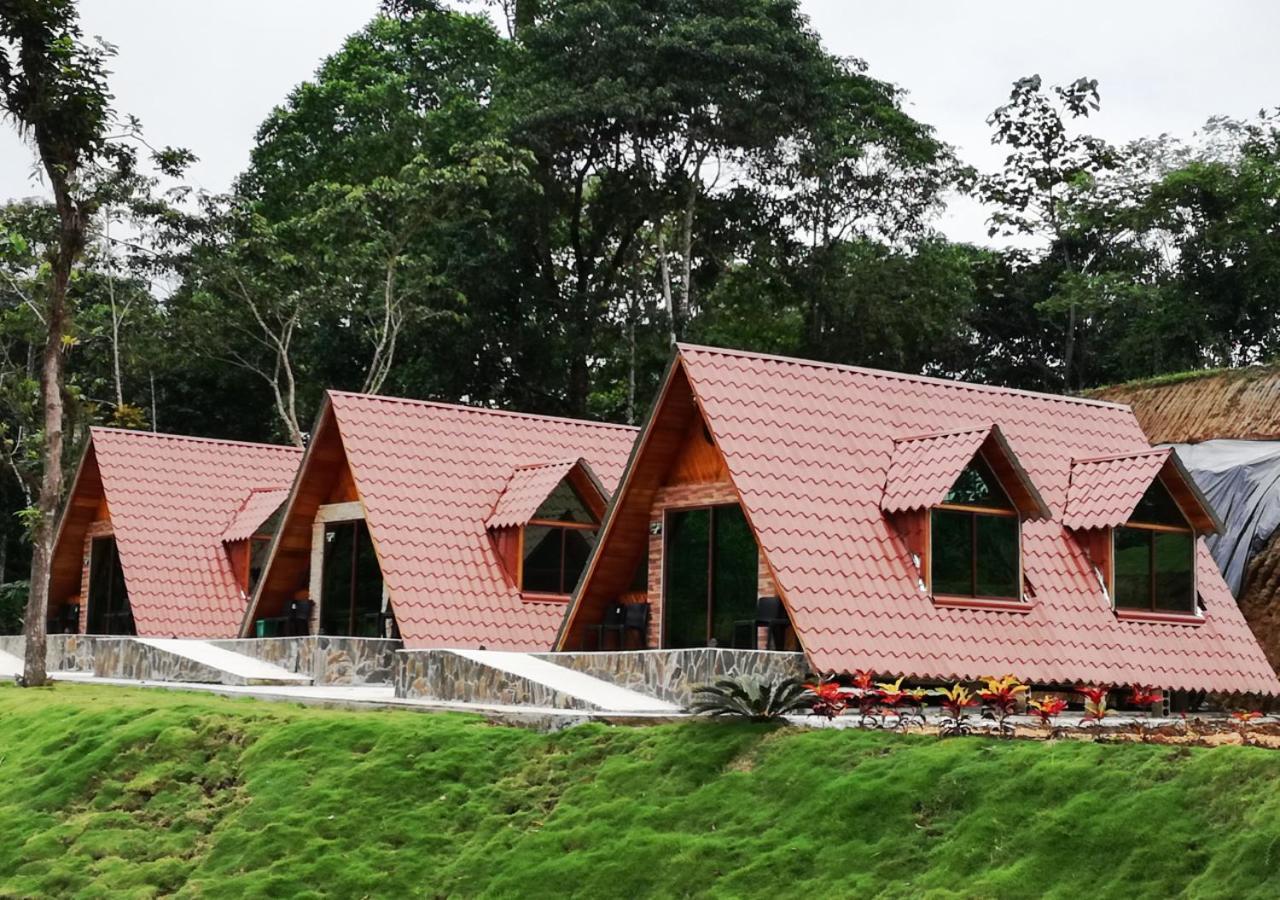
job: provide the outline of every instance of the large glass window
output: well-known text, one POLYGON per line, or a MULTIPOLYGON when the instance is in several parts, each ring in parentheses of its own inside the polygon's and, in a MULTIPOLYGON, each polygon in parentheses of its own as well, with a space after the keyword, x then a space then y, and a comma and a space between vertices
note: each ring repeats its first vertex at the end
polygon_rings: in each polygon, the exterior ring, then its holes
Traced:
POLYGON ((736 505, 672 510, 665 517, 665 571, 663 591, 663 647, 668 648, 705 647, 714 639, 716 646, 733 647, 736 623, 753 621, 756 615, 759 573, 758 552, 754 536, 740 506, 736 505))
POLYGON ((88 633, 102 635, 135 635, 135 628, 116 541, 113 537, 93 538, 91 545, 89 591, 88 600, 88 633))
POLYGON ((521 575, 521 588, 524 592, 562 595, 572 593, 588 561, 596 541, 598 523, 575 489, 566 479, 544 501, 524 530, 521 575))
POLYGON ((931 568, 932 592, 937 595, 1020 600, 1020 524, 1016 511, 986 463, 979 457, 961 474, 941 505, 931 511, 931 568))
POLYGON ((1135 509, 1129 523, 1113 530, 1113 591, 1116 608, 1191 614, 1195 612, 1194 563, 1195 553, 1195 535, 1166 489, 1157 481, 1148 490, 1135 509))
POLYGON ((321 633, 328 635, 371 637, 385 637, 390 630, 388 626, 389 614, 384 610, 383 579, 367 526, 363 520, 330 523, 326 525, 321 610, 321 633))

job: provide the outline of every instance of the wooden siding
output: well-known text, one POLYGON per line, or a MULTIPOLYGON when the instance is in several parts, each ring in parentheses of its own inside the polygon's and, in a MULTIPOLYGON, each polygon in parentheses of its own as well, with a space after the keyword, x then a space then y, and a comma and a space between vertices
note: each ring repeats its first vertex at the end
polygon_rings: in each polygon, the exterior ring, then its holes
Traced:
POLYGON ((281 615, 289 601, 306 597, 308 593, 313 546, 313 528, 320 505, 353 501, 348 493, 355 490, 332 410, 326 402, 272 545, 263 575, 257 588, 242 630, 243 635, 251 634, 255 619, 281 615))
MULTIPOLYGON (((664 521, 667 510, 738 504, 739 498, 720 450, 714 444, 695 403, 681 368, 675 367, 659 400, 651 424, 643 433, 632 466, 615 500, 616 508, 570 616, 559 646, 563 648, 588 647, 585 628, 602 619, 607 603, 647 598, 651 611, 647 646, 660 648, 663 622, 664 521), (631 589, 638 566, 647 566, 647 593, 637 593, 631 589)), ((758 595, 774 595, 777 591, 766 558, 758 545, 758 595)))
MULTIPOLYGON (((54 618, 66 603, 80 603, 87 576, 87 551, 90 529, 95 522, 106 521, 109 534, 110 519, 94 450, 91 442, 82 456, 71 491, 64 507, 54 550, 49 595, 49 615, 54 618)), ((81 603, 82 623, 85 613, 85 604, 81 603)))

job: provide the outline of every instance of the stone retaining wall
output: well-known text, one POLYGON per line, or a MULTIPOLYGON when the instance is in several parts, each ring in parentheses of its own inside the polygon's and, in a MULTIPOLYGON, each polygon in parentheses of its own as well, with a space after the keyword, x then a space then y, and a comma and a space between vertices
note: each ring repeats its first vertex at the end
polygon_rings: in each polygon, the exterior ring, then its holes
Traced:
POLYGON ((598 708, 578 698, 570 696, 539 683, 472 660, 448 650, 419 650, 398 653, 395 674, 395 697, 400 698, 416 698, 490 705, 526 705, 546 708, 591 710, 598 708))
POLYGON ((93 674, 98 677, 137 680, 218 684, 240 684, 244 681, 212 667, 186 657, 142 643, 131 638, 97 637, 94 643, 93 662, 93 674))
POLYGON ((749 676, 766 680, 805 676, 809 670, 804 653, 739 650, 720 648, 694 648, 679 650, 663 650, 583 652, 565 652, 534 654, 540 658, 573 669, 625 688, 686 707, 693 698, 693 688, 723 677, 749 676))
POLYGON ((218 640, 208 641, 212 645, 280 666, 288 671, 309 676, 318 685, 342 685, 387 684, 393 682, 396 653, 404 645, 399 640, 329 636, 300 636, 295 637, 218 640))
MULTIPOLYGON (((46 665, 49 672, 64 671, 92 672, 93 667, 93 645, 95 637, 80 635, 53 634, 46 637, 46 665)), ((0 650, 22 659, 25 655, 25 637, 21 635, 0 635, 0 650)))

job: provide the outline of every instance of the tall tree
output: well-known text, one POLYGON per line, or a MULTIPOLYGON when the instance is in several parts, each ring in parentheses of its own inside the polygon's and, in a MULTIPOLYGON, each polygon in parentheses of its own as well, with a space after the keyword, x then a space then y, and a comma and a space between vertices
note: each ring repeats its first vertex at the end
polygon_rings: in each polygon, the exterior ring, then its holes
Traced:
MULTIPOLYGON (((1068 212, 1072 194, 1102 172, 1116 167, 1119 153, 1105 141, 1090 135, 1072 133, 1067 123, 1086 117, 1100 105, 1097 80, 1081 77, 1067 85, 1046 90, 1038 74, 1015 81, 1008 103, 997 108, 987 120, 994 130, 992 142, 1010 148, 1001 171, 980 178, 977 185, 979 198, 995 207, 990 219, 990 234, 1021 235, 1039 239, 1048 244, 1048 254, 1058 256, 1064 271, 1072 275, 1084 271, 1088 264, 1072 247, 1071 222, 1068 212)), ((1067 388, 1080 387, 1078 352, 1078 303, 1069 292, 1064 301, 1066 319, 1061 354, 1062 381, 1067 388)))
MULTIPOLYGON (((58 237, 47 258, 48 269, 42 311, 44 339, 40 368, 42 418, 41 479, 32 525, 33 556, 29 598, 23 627, 27 636, 24 680, 29 686, 47 683, 45 656, 49 577, 56 515, 62 486, 64 353, 70 315, 68 293, 74 269, 86 246, 90 220, 120 179, 130 178, 136 169, 137 153, 120 138, 136 134, 137 121, 119 122, 111 109, 106 63, 115 50, 104 43, 91 44, 84 39, 72 0, 0 0, 0 105, 22 136, 31 142, 53 196, 58 218, 58 237), (123 135, 112 134, 123 123, 123 135)), ((191 158, 184 152, 167 149, 154 154, 155 161, 165 170, 175 171, 191 158)))

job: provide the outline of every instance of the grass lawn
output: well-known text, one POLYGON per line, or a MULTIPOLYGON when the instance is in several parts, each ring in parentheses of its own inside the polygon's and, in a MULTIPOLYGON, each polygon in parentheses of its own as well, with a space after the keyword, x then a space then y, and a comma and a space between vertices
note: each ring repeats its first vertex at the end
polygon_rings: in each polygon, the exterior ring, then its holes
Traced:
POLYGON ((61 684, 45 691, 0 687, 0 897, 117 896, 252 897, 558 896, 891 897, 1274 897, 1280 895, 1280 752, 1244 747, 1199 748, 927 738, 702 722, 647 728, 578 727, 553 735, 493 726, 463 715, 332 711, 189 694, 61 684))

